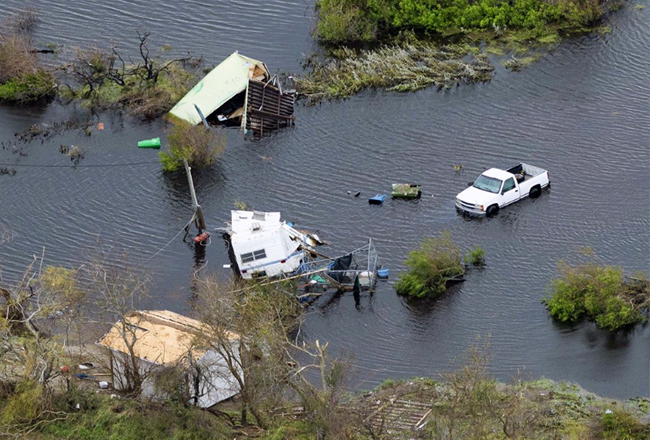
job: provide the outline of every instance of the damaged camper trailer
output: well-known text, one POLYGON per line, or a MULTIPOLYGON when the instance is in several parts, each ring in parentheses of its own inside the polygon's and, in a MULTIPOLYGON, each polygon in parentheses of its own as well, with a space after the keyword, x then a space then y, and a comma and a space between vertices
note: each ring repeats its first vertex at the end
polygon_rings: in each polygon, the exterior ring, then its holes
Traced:
POLYGON ((171 109, 170 114, 195 125, 203 121, 229 125, 238 125, 246 131, 251 131, 257 135, 262 135, 266 132, 293 125, 294 121, 294 93, 283 92, 277 76, 272 76, 264 63, 234 52, 201 80, 171 109))
POLYGON ((295 229, 292 225, 281 220, 278 212, 231 211, 231 221, 228 227, 220 230, 226 242, 233 271, 245 279, 269 278, 268 283, 290 279, 298 281, 299 297, 315 296, 331 288, 338 290, 353 290, 357 284, 362 290, 374 290, 380 265, 378 255, 371 238, 365 246, 342 256, 330 258, 315 251, 316 246, 324 244, 317 235, 308 233, 295 229))
POLYGON ((273 277, 294 272, 305 262, 312 247, 322 243, 317 236, 304 233, 299 231, 280 219, 280 213, 276 212, 241 211, 231 211, 231 222, 229 227, 224 230, 224 238, 229 246, 230 259, 234 267, 244 279, 248 279, 264 277, 273 277))

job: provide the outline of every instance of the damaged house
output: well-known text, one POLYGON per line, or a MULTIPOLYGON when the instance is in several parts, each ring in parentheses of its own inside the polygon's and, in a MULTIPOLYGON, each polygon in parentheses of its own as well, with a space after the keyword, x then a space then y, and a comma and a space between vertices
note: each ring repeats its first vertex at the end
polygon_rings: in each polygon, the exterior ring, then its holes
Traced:
POLYGON ((238 125, 247 132, 251 131, 257 135, 262 135, 266 132, 293 125, 294 121, 294 93, 283 92, 277 76, 272 76, 264 63, 234 52, 196 84, 170 111, 170 115, 196 125, 202 122, 210 122, 228 125, 238 125))
MULTIPOLYGON (((239 385, 228 368, 224 359, 213 350, 206 350, 194 346, 194 337, 203 331, 204 325, 197 320, 169 311, 135 311, 127 314, 125 326, 118 322, 98 341, 98 345, 107 349, 110 354, 110 365, 113 387, 118 390, 124 390, 129 388, 128 358, 130 351, 127 344, 132 345, 140 373, 143 378, 141 396, 151 399, 165 399, 166 397, 156 385, 157 376, 171 368, 175 368, 185 376, 189 403, 205 408, 236 395, 239 391, 239 385)), ((228 333, 228 337, 236 348, 239 343, 239 336, 234 333, 228 333)))

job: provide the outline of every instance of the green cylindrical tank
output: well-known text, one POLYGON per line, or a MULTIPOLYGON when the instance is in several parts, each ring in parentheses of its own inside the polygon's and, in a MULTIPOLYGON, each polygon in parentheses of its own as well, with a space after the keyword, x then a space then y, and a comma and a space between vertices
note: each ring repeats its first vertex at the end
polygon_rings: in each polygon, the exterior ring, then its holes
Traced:
POLYGON ((151 139, 139 141, 138 143, 138 147, 141 148, 160 148, 161 146, 161 142, 159 137, 151 139))

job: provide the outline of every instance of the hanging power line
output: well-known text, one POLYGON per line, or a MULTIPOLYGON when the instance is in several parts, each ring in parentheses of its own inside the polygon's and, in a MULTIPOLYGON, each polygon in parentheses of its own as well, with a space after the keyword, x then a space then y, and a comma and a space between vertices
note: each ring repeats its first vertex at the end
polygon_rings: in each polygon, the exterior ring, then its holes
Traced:
POLYGON ((0 163, 0 166, 9 167, 21 167, 44 168, 85 168, 108 167, 123 167, 140 165, 153 164, 159 164, 159 161, 147 161, 145 162, 133 162, 129 163, 107 164, 99 164, 77 165, 51 165, 29 164, 18 164, 0 163))

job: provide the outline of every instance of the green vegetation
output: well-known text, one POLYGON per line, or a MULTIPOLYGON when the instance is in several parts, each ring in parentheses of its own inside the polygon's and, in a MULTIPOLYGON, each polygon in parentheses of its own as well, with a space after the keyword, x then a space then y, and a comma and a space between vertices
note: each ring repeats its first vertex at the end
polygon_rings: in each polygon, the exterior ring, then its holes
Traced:
POLYGON ((519 71, 523 68, 534 62, 538 61, 540 57, 538 53, 537 55, 533 56, 525 57, 521 58, 517 58, 513 56, 511 59, 507 60, 503 63, 504 67, 505 67, 513 71, 519 71))
POLYGON ((145 440, 172 439, 176 440, 203 439, 232 439, 232 429, 220 419, 207 412, 175 403, 156 404, 123 399, 111 399, 107 396, 94 396, 88 392, 76 395, 82 400, 79 411, 74 411, 76 404, 68 399, 61 399, 66 405, 58 409, 67 413, 65 419, 51 422, 40 431, 45 438, 83 439, 90 440, 116 439, 123 440, 145 440))
POLYGON ((481 266, 485 264, 485 252, 481 247, 475 246, 464 258, 465 264, 475 266, 481 266))
POLYGON ((404 264, 409 268, 408 272, 400 274, 399 278, 394 287, 398 294, 417 298, 421 298, 429 295, 437 296, 446 291, 447 282, 463 275, 464 271, 461 261, 460 249, 453 243, 450 231, 445 231, 438 237, 426 237, 418 249, 411 251, 404 264))
POLYGON ((600 0, 582 0, 578 2, 567 0, 550 1, 542 0, 480 0, 476 1, 464 0, 320 0, 316 6, 319 18, 316 36, 321 42, 338 44, 348 42, 370 42, 393 35, 402 30, 412 29, 422 33, 444 35, 474 31, 491 31, 496 33, 515 30, 529 31, 534 38, 559 31, 571 31, 582 30, 591 24, 602 15, 600 0))
POLYGON ((413 91, 433 85, 444 88, 450 88, 462 82, 481 82, 490 80, 493 69, 485 55, 475 53, 469 45, 451 45, 439 47, 431 43, 418 42, 414 40, 399 45, 387 46, 361 53, 345 48, 340 49, 337 53, 338 58, 325 61, 307 60, 304 67, 309 70, 306 76, 296 79, 296 86, 299 93, 306 95, 313 100, 337 98, 345 98, 368 88, 379 88, 402 92, 413 91))
POLYGON ((328 47, 330 58, 318 61, 308 58, 305 63, 308 73, 297 81, 297 90, 313 100, 346 98, 364 89, 373 88, 400 91, 413 91, 432 85, 447 88, 466 82, 489 82, 493 69, 486 55, 524 54, 528 55, 504 61, 506 67, 516 72, 540 58, 538 53, 529 54, 531 47, 559 43, 561 36, 593 30, 602 14, 603 0, 406 0, 319 0, 315 6, 319 19, 314 36, 328 47), (449 40, 460 44, 448 45, 449 40), (350 46, 364 50, 350 50, 350 46))
POLYGON ((56 94, 56 82, 53 74, 42 66, 38 54, 34 53, 32 44, 28 33, 36 24, 35 11, 19 11, 13 15, 5 18, 0 24, 3 31, 0 35, 0 101, 17 102, 32 101, 52 97, 56 94))
POLYGON ((192 57, 164 61, 150 54, 146 44, 150 33, 138 34, 140 39, 140 60, 133 64, 126 64, 115 47, 108 49, 91 48, 77 50, 74 61, 65 67, 66 73, 71 79, 74 86, 67 89, 61 94, 66 98, 81 100, 83 105, 90 108, 125 108, 135 115, 147 118, 158 117, 169 111, 178 100, 190 89, 196 79, 193 72, 203 61, 192 57))
POLYGON ((182 120, 175 120, 167 134, 167 139, 169 147, 169 153, 164 152, 160 152, 160 159, 164 171, 169 172, 175 171, 183 167, 183 159, 187 160, 190 166, 196 168, 205 167, 213 164, 225 149, 226 143, 226 137, 222 130, 214 128, 207 129, 202 125, 194 125, 182 120))
POLYGON ((564 322, 575 322, 584 316, 593 321, 601 328, 612 331, 646 321, 647 319, 642 312, 650 306, 650 284, 643 274, 635 278, 626 280, 622 268, 590 263, 571 266, 561 261, 558 266, 561 273, 561 278, 553 280, 551 296, 543 300, 552 317, 557 320, 564 322))

